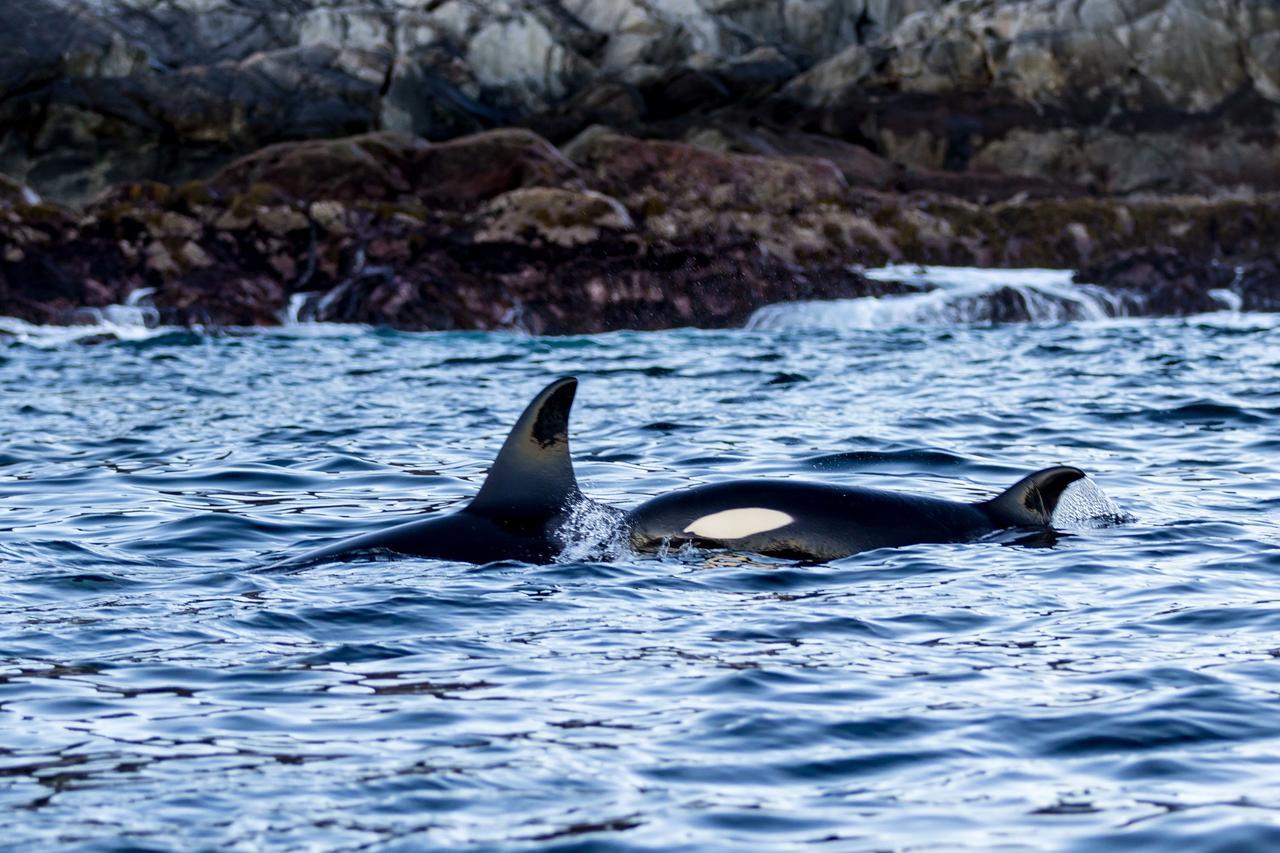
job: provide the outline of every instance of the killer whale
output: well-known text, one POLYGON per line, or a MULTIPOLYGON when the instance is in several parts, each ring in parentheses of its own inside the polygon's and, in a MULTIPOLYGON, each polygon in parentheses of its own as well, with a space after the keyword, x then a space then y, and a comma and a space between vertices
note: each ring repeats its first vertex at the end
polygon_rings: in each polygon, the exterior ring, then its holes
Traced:
POLYGON ((785 480, 741 480, 698 486, 654 498, 629 511, 624 519, 630 544, 637 551, 653 551, 665 545, 686 543, 802 560, 827 561, 869 550, 915 544, 971 541, 996 530, 1011 528, 1050 528, 1054 510, 1066 486, 1087 476, 1080 469, 1061 465, 1032 473, 990 500, 972 504, 890 491, 785 480))
POLYGON ((443 560, 477 563, 511 560, 537 564, 553 562, 570 542, 574 513, 585 510, 613 524, 636 552, 652 551, 667 543, 690 543, 797 559, 825 561, 873 549, 914 544, 971 541, 995 530, 1011 528, 1050 529, 1053 512, 1066 486, 1086 476, 1079 468, 1060 466, 1033 473, 990 500, 972 504, 897 492, 787 480, 739 480, 700 486, 656 497, 627 512, 590 500, 580 492, 569 453, 568 422, 578 380, 566 377, 550 383, 528 405, 508 435, 476 497, 464 508, 449 515, 412 521, 324 546, 275 564, 272 568, 290 567, 377 550, 443 560))
POLYGON ((580 493, 569 454, 568 421, 577 386, 577 379, 568 376, 550 383, 530 402, 510 432, 475 498, 465 508, 445 516, 412 521, 322 547, 278 563, 273 568, 300 565, 380 549, 405 555, 479 564, 507 560, 540 563, 551 563, 566 544, 566 526, 574 509, 589 501, 580 493))

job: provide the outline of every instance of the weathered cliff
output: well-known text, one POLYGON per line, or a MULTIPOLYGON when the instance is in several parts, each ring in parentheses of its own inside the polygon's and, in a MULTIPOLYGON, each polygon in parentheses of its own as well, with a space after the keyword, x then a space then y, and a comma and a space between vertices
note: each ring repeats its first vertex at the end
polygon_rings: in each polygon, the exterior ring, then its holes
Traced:
POLYGON ((808 111, 807 119, 827 134, 864 139, 883 156, 921 166, 954 170, 1051 177, 1102 192, 1169 191, 1213 192, 1232 186, 1280 188, 1280 122, 1280 6, 1269 0, 958 0, 927 14, 912 16, 876 42, 852 46, 787 83, 784 98, 808 111))
POLYGON ((1280 11, 1271 0, 483 0, 28 0, 5 10, 0 37, 0 170, 49 198, 81 202, 115 182, 202 180, 233 159, 275 142, 392 130, 440 140, 499 126, 525 124, 560 144, 592 124, 605 123, 632 135, 794 151, 827 139, 864 153, 865 169, 906 168, 908 182, 994 185, 998 195, 1021 181, 1034 191, 1216 192, 1227 186, 1280 190, 1280 11))

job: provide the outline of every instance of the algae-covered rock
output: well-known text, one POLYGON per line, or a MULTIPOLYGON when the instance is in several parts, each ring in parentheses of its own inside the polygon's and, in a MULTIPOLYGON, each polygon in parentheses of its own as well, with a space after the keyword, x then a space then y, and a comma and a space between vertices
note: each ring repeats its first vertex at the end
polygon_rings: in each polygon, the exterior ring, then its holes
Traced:
POLYGON ((221 326, 234 325, 269 325, 277 323, 287 303, 287 289, 273 276, 261 274, 228 275, 226 270, 200 269, 183 276, 169 279, 156 289, 151 299, 159 311, 163 322, 187 325, 221 326))
POLYGON ((898 285, 871 281, 845 267, 798 269, 757 251, 749 242, 652 246, 607 239, 592 244, 592 251, 549 243, 539 247, 521 243, 488 244, 471 248, 436 246, 397 271, 375 266, 348 279, 318 298, 316 319, 377 324, 410 329, 517 329, 536 334, 586 333, 622 329, 653 329, 680 326, 720 327, 741 325, 757 309, 773 302, 801 299, 841 298, 901 291, 898 285))
POLYGON ((578 245, 600 239, 603 230, 626 231, 634 228, 634 223, 627 211, 618 201, 601 193, 587 190, 576 191, 547 187, 535 187, 514 190, 495 197, 482 208, 479 215, 482 224, 474 238, 480 242, 516 242, 540 239, 564 246, 578 245))
POLYGON ((583 169, 593 187, 622 201, 650 239, 671 240, 702 234, 704 239, 751 238, 763 250, 788 262, 879 261, 888 255, 888 244, 876 225, 847 204, 848 186, 840 170, 828 159, 812 157, 767 157, 722 152, 683 143, 636 139, 598 130, 581 136, 565 150, 583 169))
POLYGON ((254 188, 271 188, 295 199, 333 200, 344 203, 412 200, 437 209, 464 210, 502 193, 525 186, 554 186, 573 181, 578 171, 556 148, 534 133, 516 128, 481 133, 437 144, 395 133, 368 134, 346 139, 284 143, 270 147, 231 164, 212 179, 209 185, 226 194, 253 192, 254 188))
POLYGON ((326 198, 340 200, 391 200, 411 192, 412 183, 408 174, 417 153, 429 146, 427 142, 397 133, 387 132, 336 139, 281 143, 272 145, 238 160, 220 171, 210 182, 211 187, 225 193, 246 192, 256 185, 272 185, 297 198, 326 198))
POLYGON ((525 130, 508 129, 485 132, 430 146, 415 162, 414 189, 416 197, 429 207, 451 209, 468 209, 499 194, 524 187, 573 185, 579 178, 578 169, 561 152, 540 136, 525 130))
MULTIPOLYGON (((387 133, 277 145, 230 166, 209 183, 127 182, 100 193, 79 212, 28 200, 15 181, 0 208, 0 312, 40 322, 67 322, 80 307, 102 307, 145 285, 168 321, 207 324, 275 323, 295 293, 321 293, 312 303, 315 318, 387 324, 402 328, 516 328, 549 333, 740 323, 763 303, 798 298, 835 298, 883 293, 851 268, 894 261, 1009 267, 1087 268, 1133 312, 1172 314, 1212 309, 1233 302, 1267 311, 1275 309, 1275 235, 1280 232, 1280 195, 1107 197, 1053 192, 1054 185, 1035 185, 1035 193, 999 178, 950 192, 945 172, 902 169, 851 143, 724 118, 709 119, 688 141, 637 139, 601 127, 582 134, 561 152, 528 130, 489 131, 438 144, 387 133)), ((1027 308, 1013 291, 991 302, 992 320, 1016 319, 1027 308)))

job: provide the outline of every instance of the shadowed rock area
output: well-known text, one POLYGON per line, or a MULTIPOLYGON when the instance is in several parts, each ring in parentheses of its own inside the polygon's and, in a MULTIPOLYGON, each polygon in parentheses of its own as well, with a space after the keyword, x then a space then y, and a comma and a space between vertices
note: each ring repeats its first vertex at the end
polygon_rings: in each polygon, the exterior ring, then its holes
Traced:
MULTIPOLYGON (((0 252, 0 313, 43 323, 73 322, 79 308, 117 304, 143 288, 166 321, 264 325, 289 316, 382 323, 403 328, 520 328, 542 333, 736 324, 770 301, 873 295, 910 288, 866 280, 855 267, 890 262, 1065 267, 1117 294, 1117 311, 1176 315, 1224 305, 1274 310, 1280 179, 1280 12, 1265 0, 1168 0, 1065 4, 1041 0, 753 0, 738 2, 397 0, 357 3, 160 0, 34 0, 10 12, 0 43, 0 252)), ((1019 310, 993 307, 993 318, 1020 320, 1019 310)))

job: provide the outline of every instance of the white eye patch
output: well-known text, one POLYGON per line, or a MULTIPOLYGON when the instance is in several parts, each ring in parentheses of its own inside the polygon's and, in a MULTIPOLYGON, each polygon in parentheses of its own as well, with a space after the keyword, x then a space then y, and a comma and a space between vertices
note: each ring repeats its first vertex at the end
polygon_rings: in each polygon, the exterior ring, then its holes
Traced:
POLYGON ((751 507, 726 510, 701 517, 691 522, 683 531, 702 538, 721 540, 738 539, 755 534, 777 529, 787 525, 794 521, 793 517, 783 512, 766 508, 751 507))

